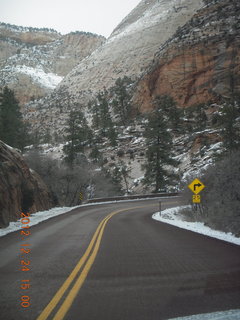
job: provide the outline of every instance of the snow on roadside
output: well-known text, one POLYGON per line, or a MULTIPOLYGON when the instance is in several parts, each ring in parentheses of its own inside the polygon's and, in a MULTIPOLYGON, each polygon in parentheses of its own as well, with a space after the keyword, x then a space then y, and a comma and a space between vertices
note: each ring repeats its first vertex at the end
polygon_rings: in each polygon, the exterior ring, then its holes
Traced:
MULTIPOLYGON (((43 221, 47 220, 51 218, 62 214, 72 210, 75 208, 78 208, 78 206, 76 207, 59 207, 55 208, 45 211, 41 211, 30 215, 30 223, 27 225, 32 226, 38 224, 43 221)), ((10 222, 9 226, 3 229, 0 229, 0 237, 8 234, 9 233, 14 232, 21 229, 22 227, 21 220, 19 219, 18 221, 14 222, 10 222)))
MULTIPOLYGON (((181 207, 177 207, 164 210, 160 216, 159 212, 153 214, 152 218, 159 221, 173 225, 177 227, 185 229, 205 235, 225 241, 240 245, 240 238, 236 237, 231 233, 226 233, 221 231, 213 230, 200 222, 190 222, 184 221, 184 218, 178 212, 180 208, 189 207, 187 206, 183 206, 181 207)), ((100 205, 120 202, 118 201, 110 201, 106 202, 99 202, 87 204, 82 205, 73 207, 63 207, 61 208, 57 207, 52 209, 31 214, 29 226, 32 226, 56 216, 66 213, 76 208, 84 207, 89 206, 100 205)), ((9 226, 3 229, 0 229, 0 237, 16 231, 21 229, 22 225, 20 219, 16 222, 10 222, 9 226)), ((121 202, 129 202, 136 201, 136 199, 129 200, 121 200, 121 202)), ((145 199, 140 199, 146 201, 154 199, 150 198, 147 198, 145 199)), ((167 196, 163 198, 168 198, 167 196)))
MULTIPOLYGON (((51 218, 68 212, 76 208, 84 207, 88 206, 101 205, 115 203, 119 202, 119 199, 114 201, 99 202, 93 203, 85 204, 73 207, 57 207, 44 211, 42 211, 31 214, 29 226, 32 226, 38 224, 43 221, 47 220, 51 218)), ((22 225, 20 219, 18 221, 14 222, 10 222, 9 226, 0 230, 0 237, 16 231, 21 229, 22 225)), ((133 199, 129 200, 121 200, 121 202, 129 202, 136 201, 136 199, 133 199)), ((148 198, 144 199, 140 199, 145 201, 149 200, 152 200, 152 198, 148 198)), ((167 198, 169 197, 165 197, 163 198, 167 198)))
POLYGON ((163 211, 162 210, 161 216, 159 212, 153 214, 152 218, 161 222, 170 224, 177 227, 188 230, 208 236, 239 245, 240 245, 240 238, 235 236, 231 233, 227 233, 220 231, 211 229, 211 228, 204 225, 204 223, 200 222, 192 222, 184 221, 184 217, 179 213, 179 210, 185 208, 190 207, 188 206, 183 206, 179 207, 176 207, 167 209, 163 211))
POLYGON ((183 317, 174 318, 168 319, 171 320, 239 320, 240 318, 240 309, 232 309, 234 310, 230 310, 217 312, 202 314, 195 315, 183 317))

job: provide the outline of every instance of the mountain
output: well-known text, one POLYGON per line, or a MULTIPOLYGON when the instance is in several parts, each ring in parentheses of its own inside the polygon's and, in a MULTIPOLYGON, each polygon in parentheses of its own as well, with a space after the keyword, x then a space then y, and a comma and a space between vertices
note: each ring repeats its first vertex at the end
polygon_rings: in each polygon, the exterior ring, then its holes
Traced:
MULTIPOLYGON (((184 133, 174 133, 173 144, 173 152, 179 165, 175 173, 182 179, 190 173, 198 174, 202 168, 206 168, 213 163, 213 156, 223 150, 224 119, 220 119, 224 105, 222 98, 229 98, 239 91, 239 2, 235 0, 204 0, 200 1, 172 0, 147 0, 140 3, 116 28, 108 39, 94 51, 79 62, 63 79, 51 93, 38 100, 34 100, 24 105, 23 111, 24 119, 31 124, 31 131, 40 135, 40 142, 50 142, 54 144, 42 145, 43 151, 59 159, 63 157, 59 142, 65 143, 66 123, 71 110, 82 110, 90 125, 92 125, 92 113, 87 107, 88 101, 95 97, 98 91, 111 88, 119 77, 128 76, 132 78, 131 91, 134 110, 140 112, 140 117, 132 118, 132 122, 127 128, 116 124, 116 116, 112 117, 118 136, 116 146, 111 145, 107 136, 99 137, 99 132, 94 131, 94 142, 102 154, 104 171, 112 174, 118 164, 122 169, 125 164, 131 175, 128 188, 134 192, 144 192, 141 183, 144 173, 142 167, 146 160, 146 143, 144 132, 147 123, 145 115, 154 108, 155 98, 159 95, 169 95, 176 101, 177 105, 183 112, 182 118, 184 133)), ((108 97, 110 104, 110 114, 114 114, 111 93, 108 97)), ((233 120, 235 127, 239 127, 239 117, 233 120)), ((92 150, 88 145, 85 156, 89 156, 92 150)))
POLYGON ((218 1, 206 1, 206 5, 193 16, 190 20, 162 45, 155 55, 154 61, 138 82, 134 100, 136 104, 142 112, 153 109, 153 101, 157 95, 161 95, 166 94, 172 96, 179 106, 185 108, 197 104, 205 103, 211 101, 218 101, 220 97, 228 97, 240 91, 240 5, 239 1, 231 1, 222 0, 218 1))
POLYGON ((128 76, 136 80, 149 65, 152 61, 156 52, 162 44, 166 42, 176 31, 180 27, 190 20, 195 13, 203 4, 202 0, 189 1, 185 0, 178 1, 174 0, 142 0, 139 4, 117 27, 103 45, 99 47, 89 56, 84 59, 70 72, 50 95, 41 101, 30 103, 25 110, 27 120, 34 124, 38 123, 37 119, 41 118, 41 126, 36 129, 42 132, 49 130, 53 134, 54 131, 61 129, 62 124, 65 120, 71 104, 79 104, 83 107, 100 90, 111 87, 119 77, 128 76), (50 124, 49 119, 53 119, 50 124))
POLYGON ((92 55, 84 60, 72 70, 58 87, 57 91, 65 90, 76 99, 83 98, 90 90, 93 94, 104 87, 108 88, 114 84, 115 80, 119 77, 128 76, 136 79, 152 60, 156 51, 158 50, 159 46, 170 38, 174 34, 178 27, 183 26, 202 5, 202 0, 189 1, 185 0, 178 1, 174 0, 142 0, 136 8, 118 25, 104 45, 95 50, 92 55))
POLYGON ((29 169, 23 158, 19 152, 0 141, 0 164, 1 162, 0 171, 0 227, 4 227, 8 225, 10 221, 15 221, 20 218, 21 211, 25 209, 30 213, 51 208, 53 204, 52 198, 47 187, 37 173, 29 169))
POLYGON ((89 33, 81 32, 73 32, 67 35, 63 35, 51 29, 45 29, 29 28, 0 23, 0 87, 7 86, 15 91, 17 97, 21 104, 28 102, 37 98, 41 98, 52 91, 72 69, 78 63, 92 52, 105 41, 104 37, 89 33))

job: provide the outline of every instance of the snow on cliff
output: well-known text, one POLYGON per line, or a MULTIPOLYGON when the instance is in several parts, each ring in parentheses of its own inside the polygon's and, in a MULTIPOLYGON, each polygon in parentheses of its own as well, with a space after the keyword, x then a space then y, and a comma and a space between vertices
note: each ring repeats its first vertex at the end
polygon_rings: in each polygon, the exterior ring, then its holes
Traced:
POLYGON ((35 81, 37 82, 44 87, 51 89, 54 89, 62 80, 64 78, 53 73, 46 73, 42 68, 38 67, 35 68, 29 67, 25 65, 20 65, 22 66, 16 66, 14 71, 17 72, 25 74, 29 76, 35 81))

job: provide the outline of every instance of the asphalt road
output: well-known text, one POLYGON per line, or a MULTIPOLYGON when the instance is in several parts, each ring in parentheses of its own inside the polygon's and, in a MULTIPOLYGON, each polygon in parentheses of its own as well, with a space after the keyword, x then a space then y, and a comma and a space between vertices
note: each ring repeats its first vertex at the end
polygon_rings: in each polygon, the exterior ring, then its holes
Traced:
MULTIPOLYGON (((134 201, 83 207, 30 228, 31 235, 22 235, 19 231, 0 238, 0 320, 50 320, 160 320, 181 316, 240 308, 240 247, 225 242, 200 235, 152 220, 151 215, 158 210, 158 200, 141 201, 134 201)), ((177 205, 179 198, 163 199, 163 208, 177 205)))

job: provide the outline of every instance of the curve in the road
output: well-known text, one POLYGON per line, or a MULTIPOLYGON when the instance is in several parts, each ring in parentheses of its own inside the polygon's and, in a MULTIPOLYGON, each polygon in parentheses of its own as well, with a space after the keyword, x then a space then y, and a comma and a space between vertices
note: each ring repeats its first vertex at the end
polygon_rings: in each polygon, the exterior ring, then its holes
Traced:
POLYGON ((122 212, 147 207, 150 205, 144 206, 138 206, 120 210, 114 211, 107 215, 99 224, 93 236, 87 249, 71 273, 60 288, 46 307, 43 311, 38 317, 37 320, 46 320, 56 307, 75 279, 75 283, 72 288, 67 295, 65 299, 59 308, 56 314, 53 318, 53 320, 62 320, 70 308, 74 300, 82 286, 93 264, 99 250, 100 245, 101 241, 106 225, 111 218, 115 215, 122 212), (79 275, 80 269, 82 269, 81 273, 79 275), (76 278, 79 273, 78 278, 76 278))

